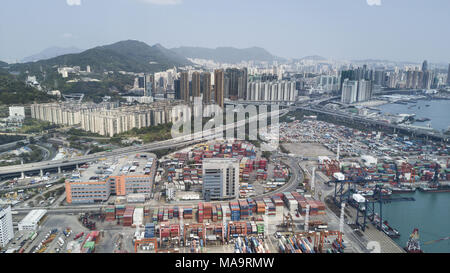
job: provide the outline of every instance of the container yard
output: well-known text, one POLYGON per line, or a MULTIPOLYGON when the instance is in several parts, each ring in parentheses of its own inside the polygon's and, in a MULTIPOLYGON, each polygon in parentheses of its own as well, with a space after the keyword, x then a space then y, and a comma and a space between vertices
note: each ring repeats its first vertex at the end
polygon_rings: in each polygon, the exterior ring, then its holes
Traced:
POLYGON ((330 210, 325 197, 333 196, 334 181, 368 181, 357 185, 355 194, 363 198, 370 197, 377 186, 383 185, 382 194, 386 196, 422 189, 442 190, 449 178, 449 159, 440 154, 448 152, 448 147, 442 146, 437 149, 425 144, 416 156, 404 157, 401 152, 406 149, 410 153, 416 143, 380 133, 368 134, 312 120, 280 125, 281 137, 289 144, 312 143, 304 155, 300 148, 295 154, 264 158, 254 144, 240 141, 217 141, 194 145, 156 160, 146 154, 134 154, 122 159, 107 159, 91 164, 85 164, 71 176, 76 178, 76 172, 92 175, 86 169, 94 167, 101 169, 108 168, 120 173, 102 181, 115 184, 110 198, 102 200, 102 207, 94 211, 66 216, 67 226, 73 229, 61 229, 57 232, 50 228, 33 240, 38 243, 30 251, 45 253, 57 252, 70 253, 129 253, 133 252, 148 253, 326 253, 361 252, 362 247, 357 245, 345 234, 340 231, 339 221, 329 215, 330 210), (212 158, 224 159, 228 158, 237 159, 239 190, 236 197, 223 200, 209 200, 203 196, 203 161, 212 158), (295 169, 287 165, 287 157, 293 158, 304 173, 299 186, 290 186, 295 169), (316 192, 312 190, 311 167, 315 168, 317 179, 323 181, 316 192), (319 136, 314 130, 305 130, 306 126, 316 126, 322 133, 328 130, 337 133, 319 136), (138 188, 141 180, 145 182, 145 192, 136 192, 131 189, 135 184, 138 188), (129 174, 150 168, 156 177, 149 177, 145 174, 129 174), (382 141, 396 144, 383 149, 382 141), (436 180, 440 183, 438 188, 432 188, 436 180), (134 180, 127 186, 123 179, 134 180), (433 151, 427 155, 420 152, 433 151))
MULTIPOLYGON (((275 164, 269 163, 268 159, 261 156, 256 147, 252 144, 241 141, 215 141, 193 146, 177 152, 165 157, 160 160, 162 189, 171 189, 169 191, 176 191, 172 196, 177 196, 176 192, 196 192, 201 190, 203 182, 202 175, 202 165, 203 159, 214 158, 236 158, 239 162, 239 178, 240 182, 239 197, 244 198, 255 196, 262 193, 270 192, 283 185, 288 181, 290 176, 289 169, 282 163, 275 164)), ((183 201, 179 198, 175 200, 166 194, 167 200, 174 201, 183 201)), ((201 199, 201 196, 196 197, 201 199)))

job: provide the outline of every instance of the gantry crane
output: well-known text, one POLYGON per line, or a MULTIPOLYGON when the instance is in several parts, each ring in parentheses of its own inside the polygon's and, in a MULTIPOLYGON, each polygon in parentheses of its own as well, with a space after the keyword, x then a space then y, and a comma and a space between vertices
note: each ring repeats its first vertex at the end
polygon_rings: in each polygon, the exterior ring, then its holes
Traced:
POLYGON ((158 252, 158 246, 157 239, 155 238, 144 238, 146 239, 136 240, 135 239, 134 248, 136 254, 139 246, 143 244, 148 244, 153 243, 155 251, 156 252, 158 252))
MULTIPOLYGON (((363 203, 358 203, 358 206, 356 206, 357 213, 356 218, 356 225, 364 232, 367 224, 367 219, 373 222, 375 218, 376 212, 376 204, 380 205, 379 206, 379 222, 377 227, 380 231, 382 229, 383 221, 383 213, 382 207, 383 203, 386 203, 400 201, 415 201, 415 198, 411 197, 396 197, 384 198, 382 194, 382 184, 377 184, 375 188, 372 196, 366 197, 363 203), (362 207, 361 204, 365 204, 362 207)), ((348 199, 350 204, 354 204, 356 201, 352 199, 348 199)))
POLYGON ((286 228, 286 230, 292 232, 290 233, 294 234, 295 226, 294 224, 292 215, 289 213, 283 215, 283 219, 282 226, 286 228))
POLYGON ((435 240, 425 242, 424 245, 428 245, 436 243, 443 241, 450 240, 450 236, 448 237, 442 238, 435 240))

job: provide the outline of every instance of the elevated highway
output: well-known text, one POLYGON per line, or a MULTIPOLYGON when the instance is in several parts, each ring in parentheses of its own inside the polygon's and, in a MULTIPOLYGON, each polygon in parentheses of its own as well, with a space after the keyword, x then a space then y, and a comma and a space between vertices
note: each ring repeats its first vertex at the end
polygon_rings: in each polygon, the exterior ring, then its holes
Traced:
POLYGON ((424 137, 438 140, 448 142, 450 141, 450 136, 437 132, 429 131, 418 128, 404 126, 391 124, 384 122, 355 115, 351 115, 335 111, 330 111, 319 107, 297 106, 296 109, 307 111, 317 114, 322 114, 331 116, 339 118, 345 120, 347 120, 353 123, 358 123, 372 125, 384 128, 388 128, 396 132, 407 134, 414 136, 420 136, 424 137))
MULTIPOLYGON (((222 136, 223 131, 229 129, 242 127, 248 122, 254 122, 264 117, 262 113, 258 115, 249 118, 249 119, 236 122, 189 135, 179 137, 164 141, 156 142, 139 146, 135 146, 116 149, 109 152, 104 152, 68 159, 48 161, 18 165, 0 167, 0 178, 15 177, 19 176, 23 177, 27 174, 40 174, 41 176, 47 171, 56 171, 61 172, 61 168, 73 168, 88 162, 95 161, 104 158, 118 156, 135 153, 156 151, 163 149, 180 147, 206 141, 218 136, 222 136)), ((274 116, 281 116, 287 114, 289 110, 279 110, 268 114, 274 116)))

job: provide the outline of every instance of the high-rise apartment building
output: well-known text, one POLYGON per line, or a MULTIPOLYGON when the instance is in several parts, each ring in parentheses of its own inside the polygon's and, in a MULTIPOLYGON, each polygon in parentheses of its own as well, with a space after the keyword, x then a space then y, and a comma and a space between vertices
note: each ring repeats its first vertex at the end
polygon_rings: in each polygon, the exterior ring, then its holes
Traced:
POLYGON ((214 88, 214 93, 215 103, 221 107, 222 109, 224 106, 224 71, 222 70, 215 70, 214 73, 214 83, 215 81, 214 88))
POLYGON ((285 102, 291 102, 295 101, 297 96, 296 83, 295 81, 274 81, 270 82, 252 81, 248 83, 246 100, 255 101, 262 101, 285 102))
POLYGON ((422 65, 422 70, 423 72, 428 71, 428 64, 427 60, 424 60, 423 64, 422 65))
POLYGON ((211 93, 212 92, 211 85, 211 73, 207 72, 205 72, 201 74, 201 91, 203 95, 203 102, 208 104, 210 103, 212 98, 211 93))
POLYGON ((193 72, 192 77, 192 93, 193 97, 200 97, 201 95, 201 80, 200 73, 198 72, 193 72))
POLYGON ((363 80, 362 80, 358 82, 358 92, 357 101, 360 102, 370 100, 372 96, 373 86, 371 81, 363 80))
POLYGON ((190 98, 189 93, 189 73, 187 72, 181 72, 180 81, 180 86, 181 100, 188 102, 190 98))
POLYGON ((203 160, 203 182, 202 191, 203 195, 206 200, 216 200, 230 198, 234 198, 239 196, 239 161, 235 158, 209 158, 203 160))
POLYGON ((450 63, 449 65, 447 79, 447 85, 450 85, 450 63))
POLYGON ((148 74, 150 75, 145 75, 144 95, 150 97, 154 95, 156 91, 156 87, 154 75, 152 74, 148 74))
POLYGON ((352 81, 347 79, 345 80, 344 81, 342 87, 342 93, 341 102, 344 103, 348 104, 353 103, 357 101, 358 89, 358 81, 352 81))

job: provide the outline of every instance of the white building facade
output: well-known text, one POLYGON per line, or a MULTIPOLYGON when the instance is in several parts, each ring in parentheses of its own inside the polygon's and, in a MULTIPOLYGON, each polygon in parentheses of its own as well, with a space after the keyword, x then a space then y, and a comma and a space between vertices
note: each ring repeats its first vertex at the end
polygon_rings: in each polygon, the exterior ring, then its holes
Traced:
POLYGON ((0 245, 1 247, 5 247, 14 237, 13 223, 12 220, 11 207, 9 206, 7 207, 0 207, 0 245))
POLYGON ((205 199, 216 200, 230 198, 234 198, 239 196, 239 161, 235 158, 211 158, 203 160, 203 181, 202 192, 205 199))

